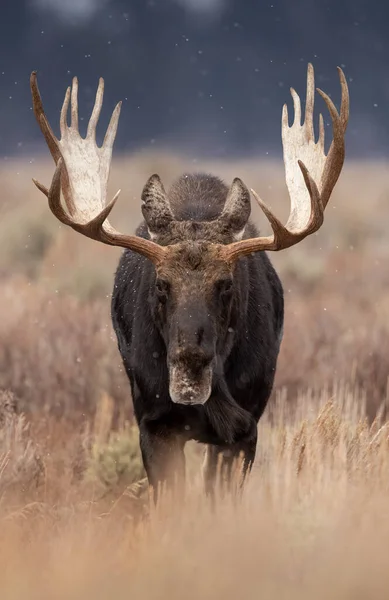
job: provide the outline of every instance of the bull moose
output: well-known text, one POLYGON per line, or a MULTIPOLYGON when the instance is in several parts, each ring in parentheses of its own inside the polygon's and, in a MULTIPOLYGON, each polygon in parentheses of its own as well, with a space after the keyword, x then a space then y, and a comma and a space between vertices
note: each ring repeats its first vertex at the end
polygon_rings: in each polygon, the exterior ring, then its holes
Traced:
POLYGON ((326 94, 318 89, 328 108, 332 121, 333 139, 327 155, 324 144, 324 122, 320 114, 318 138, 315 142, 313 119, 314 97, 314 69, 309 63, 307 73, 307 91, 304 121, 301 125, 301 107, 299 95, 291 88, 294 107, 294 123, 289 127, 287 107, 282 108, 282 139, 286 181, 291 203, 290 215, 285 227, 252 189, 252 194, 270 222, 273 234, 263 238, 250 220, 251 202, 250 191, 241 179, 235 178, 229 187, 217 177, 209 174, 184 174, 166 191, 159 176, 155 174, 148 179, 141 194, 143 220, 133 235, 121 234, 107 220, 120 192, 107 204, 106 199, 113 145, 118 125, 121 103, 114 109, 102 146, 96 144, 96 127, 102 106, 104 81, 100 79, 95 102, 85 138, 80 137, 78 126, 78 82, 76 77, 67 90, 60 118, 61 139, 57 139, 45 116, 35 71, 31 76, 33 110, 56 166, 50 189, 34 180, 35 185, 47 196, 50 210, 62 222, 85 236, 109 245, 125 248, 116 271, 112 297, 111 314, 120 354, 130 382, 135 415, 139 428, 143 463, 156 501, 160 484, 185 480, 184 444, 192 439, 206 445, 204 472, 205 492, 213 497, 219 458, 228 475, 233 460, 239 455, 243 456, 242 481, 251 469, 257 447, 257 425, 271 395, 283 331, 284 303, 282 284, 265 251, 280 251, 298 243, 321 227, 325 209, 343 166, 345 154, 344 138, 349 114, 348 86, 342 70, 338 68, 342 95, 340 113, 326 94), (66 211, 59 200, 62 188, 66 211), (71 107, 71 124, 67 123, 69 103, 71 107))

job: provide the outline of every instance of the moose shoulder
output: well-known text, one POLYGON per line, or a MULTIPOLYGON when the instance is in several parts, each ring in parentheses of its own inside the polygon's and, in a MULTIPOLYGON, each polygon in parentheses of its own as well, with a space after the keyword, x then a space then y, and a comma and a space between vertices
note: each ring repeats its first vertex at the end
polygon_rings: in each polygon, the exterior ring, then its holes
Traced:
POLYGON ((142 191, 142 211, 144 219, 134 235, 126 235, 114 230, 107 218, 118 196, 106 204, 106 193, 113 146, 120 112, 120 103, 115 109, 101 149, 95 143, 95 130, 102 103, 103 83, 101 79, 86 138, 82 139, 78 132, 77 79, 67 91, 61 115, 61 140, 55 137, 45 116, 34 72, 31 78, 34 112, 56 164, 56 170, 49 190, 36 181, 38 188, 48 196, 50 209, 59 220, 92 239, 125 248, 116 273, 112 301, 112 320, 121 356, 131 385, 135 414, 140 429, 140 444, 144 465, 156 499, 159 484, 177 477, 183 482, 185 473, 184 445, 190 438, 208 445, 204 471, 206 491, 212 495, 219 456, 228 473, 235 457, 243 453, 243 478, 252 466, 257 446, 257 424, 271 394, 283 329, 284 309, 281 283, 265 252, 282 250, 299 242, 322 226, 325 209, 344 162, 344 136, 348 120, 349 104, 347 82, 339 68, 342 96, 340 114, 327 95, 319 90, 330 112, 333 126, 333 141, 327 155, 324 148, 324 127, 321 115, 318 142, 314 138, 313 121, 314 83, 313 66, 308 65, 306 115, 302 126, 300 99, 293 89, 295 122, 289 127, 286 105, 283 110, 282 131, 286 180, 291 202, 290 216, 284 227, 258 196, 251 191, 270 222, 273 232, 271 236, 261 237, 250 219, 250 192, 240 178, 235 178, 230 187, 212 174, 183 174, 166 193, 158 174, 151 176, 142 191), (71 125, 67 126, 66 117, 71 99, 71 125), (67 210, 63 209, 59 199, 62 188, 67 210))

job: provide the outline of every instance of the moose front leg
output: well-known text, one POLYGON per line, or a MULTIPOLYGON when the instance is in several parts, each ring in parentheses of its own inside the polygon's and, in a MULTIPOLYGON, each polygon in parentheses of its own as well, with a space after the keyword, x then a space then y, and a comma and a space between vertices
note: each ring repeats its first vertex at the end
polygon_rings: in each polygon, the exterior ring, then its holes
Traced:
POLYGON ((241 491, 246 480, 247 476, 250 472, 255 459, 257 442, 257 424, 253 418, 251 428, 244 438, 231 446, 223 449, 222 471, 228 492, 231 492, 234 479, 234 466, 240 467, 238 484, 239 491, 241 491))
POLYGON ((242 439, 233 444, 227 445, 207 445, 205 460, 203 467, 203 474, 205 490, 206 494, 210 499, 213 505, 215 500, 215 489, 218 473, 220 477, 220 488, 222 492, 225 488, 229 492, 231 492, 234 479, 234 465, 241 467, 238 484, 239 490, 242 490, 245 481, 251 469, 255 459, 257 442, 257 425, 256 420, 252 419, 249 430, 242 439))
POLYGON ((163 427, 159 428, 153 423, 141 423, 140 428, 140 447, 144 466, 148 479, 149 485, 153 490, 153 495, 154 503, 157 504, 160 489, 165 487, 180 496, 184 493, 185 481, 185 466, 184 443, 180 437, 163 427))

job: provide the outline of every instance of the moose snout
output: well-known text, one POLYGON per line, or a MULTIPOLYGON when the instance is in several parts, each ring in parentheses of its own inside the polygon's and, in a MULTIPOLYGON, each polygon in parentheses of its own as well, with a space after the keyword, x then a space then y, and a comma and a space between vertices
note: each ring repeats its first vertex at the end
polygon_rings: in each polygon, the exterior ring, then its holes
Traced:
POLYGON ((168 355, 169 364, 179 367, 185 368, 187 371, 192 373, 195 378, 198 375, 207 367, 211 364, 214 358, 214 352, 212 347, 204 349, 194 346, 187 346, 184 348, 174 348, 168 355))
POLYGON ((172 363, 169 369, 169 393, 172 401, 177 404, 190 405, 200 405, 205 404, 211 395, 212 385, 212 375, 213 373, 211 365, 205 366, 200 372, 194 373, 184 364, 176 363, 172 363))
POLYGON ((207 352, 197 347, 188 347, 184 349, 178 349, 169 356, 169 367, 170 383, 169 388, 172 401, 176 403, 190 405, 199 404, 203 404, 209 399, 211 392, 214 354, 209 351, 207 352))
POLYGON ((213 324, 206 311, 200 306, 181 306, 171 326, 168 352, 169 386, 170 396, 173 402, 181 404, 204 404, 209 398, 211 394, 213 369, 213 364, 215 357, 215 342, 216 338, 213 324))

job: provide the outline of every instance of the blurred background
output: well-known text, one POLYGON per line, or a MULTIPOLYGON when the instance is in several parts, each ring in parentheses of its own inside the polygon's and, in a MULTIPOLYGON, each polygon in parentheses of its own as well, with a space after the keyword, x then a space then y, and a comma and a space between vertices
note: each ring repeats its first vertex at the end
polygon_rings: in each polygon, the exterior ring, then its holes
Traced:
POLYGON ((266 2, 234 0, 18 0, 8 3, 0 24, 0 155, 31 157, 45 149, 30 110, 29 74, 37 69, 49 117, 56 122, 66 86, 76 74, 80 81, 80 110, 85 119, 89 116, 99 76, 106 79, 106 98, 102 121, 106 120, 117 100, 125 101, 115 150, 122 152, 142 148, 171 148, 212 157, 245 156, 281 156, 280 119, 282 104, 290 99, 289 86, 304 89, 307 61, 313 61, 317 84, 337 99, 339 91, 336 66, 341 65, 348 78, 352 101, 352 114, 348 134, 348 155, 371 158, 388 154, 389 124, 387 106, 389 98, 388 65, 389 42, 387 37, 389 9, 386 3, 363 0, 270 0, 266 2))
MULTIPOLYGON (((87 239, 58 223, 48 209, 46 199, 31 183, 32 176, 49 186, 54 166, 32 112, 29 79, 32 70, 38 70, 38 80, 48 118, 56 132, 65 91, 75 74, 80 78, 80 130, 85 133, 100 75, 106 79, 106 94, 97 137, 101 140, 116 102, 124 101, 114 153, 108 196, 123 189, 111 222, 121 231, 132 232, 140 219, 140 194, 147 177, 158 171, 167 187, 184 170, 207 170, 230 182, 237 175, 258 192, 282 220, 287 218, 289 207, 282 162, 281 111, 285 101, 293 114, 289 86, 295 87, 304 102, 307 62, 314 63, 317 84, 340 106, 340 88, 336 65, 343 67, 350 89, 351 111, 347 133, 345 166, 326 210, 325 222, 320 231, 295 247, 270 256, 283 281, 286 301, 285 332, 276 379, 275 395, 285 389, 290 402, 305 390, 331 389, 342 380, 365 392, 371 416, 388 402, 389 349, 389 197, 388 42, 389 9, 385 3, 362 0, 270 0, 266 2, 230 0, 19 0, 7 3, 0 24, 0 310, 0 386, 15 393, 24 410, 74 416, 92 414, 104 393, 127 417, 132 415, 129 385, 123 372, 110 317, 110 301, 114 274, 120 252, 87 239)), ((315 124, 320 110, 325 118, 328 148, 331 134, 328 111, 317 94, 315 124)), ((265 235, 270 227, 255 204, 251 213, 265 235)))

